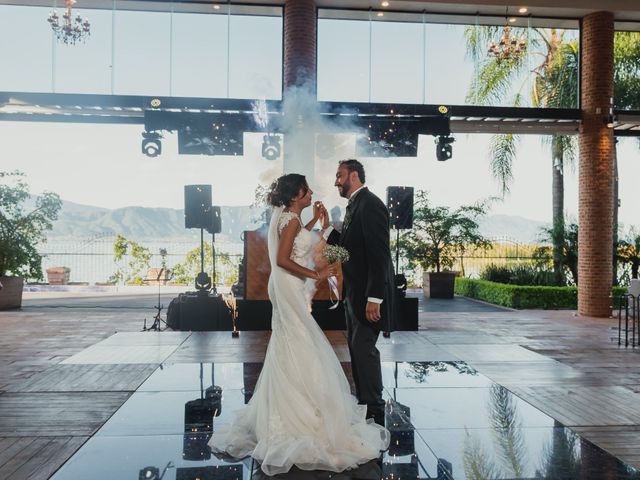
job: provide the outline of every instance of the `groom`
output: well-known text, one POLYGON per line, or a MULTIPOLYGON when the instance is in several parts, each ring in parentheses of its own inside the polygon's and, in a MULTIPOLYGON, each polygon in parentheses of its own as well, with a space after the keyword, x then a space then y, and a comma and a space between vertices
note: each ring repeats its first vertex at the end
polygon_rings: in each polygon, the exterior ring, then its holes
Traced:
POLYGON ((359 403, 367 405, 367 417, 384 426, 384 402, 382 398, 382 381, 380 357, 376 344, 380 331, 391 331, 393 322, 393 268, 389 244, 389 215, 385 204, 365 186, 365 174, 363 166, 357 159, 339 161, 335 184, 341 196, 349 200, 341 232, 328 227, 324 235, 328 243, 341 245, 349 251, 350 259, 343 266, 345 298, 344 302, 348 341, 354 382, 359 403))

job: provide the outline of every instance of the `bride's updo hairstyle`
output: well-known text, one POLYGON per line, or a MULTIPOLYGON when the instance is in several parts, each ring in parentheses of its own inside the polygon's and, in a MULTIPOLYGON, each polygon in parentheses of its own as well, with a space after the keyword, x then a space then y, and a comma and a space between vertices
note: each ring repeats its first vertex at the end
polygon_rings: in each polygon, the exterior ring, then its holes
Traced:
POLYGON ((300 174, 293 173, 282 176, 272 183, 270 191, 268 194, 267 199, 269 204, 276 207, 289 207, 295 197, 297 197, 301 190, 306 194, 308 190, 308 185, 305 176, 300 174))

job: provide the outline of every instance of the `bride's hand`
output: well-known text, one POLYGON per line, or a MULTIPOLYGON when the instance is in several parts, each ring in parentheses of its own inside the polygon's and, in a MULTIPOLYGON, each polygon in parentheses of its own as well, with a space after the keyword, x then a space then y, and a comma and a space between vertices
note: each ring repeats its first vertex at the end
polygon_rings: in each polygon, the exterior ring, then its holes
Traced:
POLYGON ((321 218, 324 207, 321 201, 315 201, 313 205, 313 217, 316 221, 317 220, 321 218))
POLYGON ((328 212, 324 206, 325 205, 322 205, 321 210, 321 214, 320 218, 321 222, 321 226, 323 230, 328 228, 329 226, 329 216, 328 212))
POLYGON ((330 264, 328 265, 323 267, 318 270, 317 269, 318 276, 318 280, 325 280, 330 277, 333 276, 337 275, 337 265, 335 264, 330 264))

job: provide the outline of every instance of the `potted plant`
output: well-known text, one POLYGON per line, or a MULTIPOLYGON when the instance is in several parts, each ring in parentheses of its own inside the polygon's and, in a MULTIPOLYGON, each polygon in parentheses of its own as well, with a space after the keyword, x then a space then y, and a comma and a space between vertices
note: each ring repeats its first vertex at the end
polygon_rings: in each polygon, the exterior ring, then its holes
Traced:
POLYGON ((462 257, 469 247, 486 248, 490 246, 490 242, 479 233, 478 218, 486 213, 486 204, 462 206, 454 210, 448 207, 434 206, 429 201, 427 192, 418 190, 414 204, 413 228, 400 240, 400 248, 412 268, 419 266, 423 268, 423 288, 426 296, 433 298, 453 298, 454 286, 456 273, 451 271, 456 257, 462 257))
POLYGON ((4 286, 0 292, 0 309, 20 308, 21 304, 24 278, 42 280, 43 276, 41 265, 42 257, 37 251, 37 244, 47 241, 44 232, 51 229, 61 207, 61 201, 57 194, 46 192, 31 201, 29 190, 23 173, 16 171, 14 172, 0 172, 0 283, 4 286), (30 203, 33 208, 27 208, 30 203))

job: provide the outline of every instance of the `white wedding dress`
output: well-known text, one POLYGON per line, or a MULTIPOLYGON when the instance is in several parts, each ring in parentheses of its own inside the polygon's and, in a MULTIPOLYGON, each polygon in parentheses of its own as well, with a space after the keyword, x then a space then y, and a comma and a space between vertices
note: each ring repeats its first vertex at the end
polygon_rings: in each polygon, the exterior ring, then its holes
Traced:
MULTIPOLYGON (((311 315, 304 281, 276 265, 280 232, 289 221, 301 222, 296 213, 286 212, 281 208, 274 208, 269 232, 268 245, 271 268, 268 291, 273 306, 272 332, 263 367, 251 399, 246 406, 237 412, 231 426, 225 430, 215 431, 209 443, 214 452, 224 452, 236 458, 251 456, 259 462, 265 474, 274 475, 289 471, 293 464, 304 470, 344 471, 378 457, 389 446, 389 431, 369 420, 365 420, 366 406, 357 404, 356 398, 351 395, 348 381, 328 340, 311 315)), ((299 264, 312 267, 313 235, 303 227, 295 238, 291 258, 299 264)))

